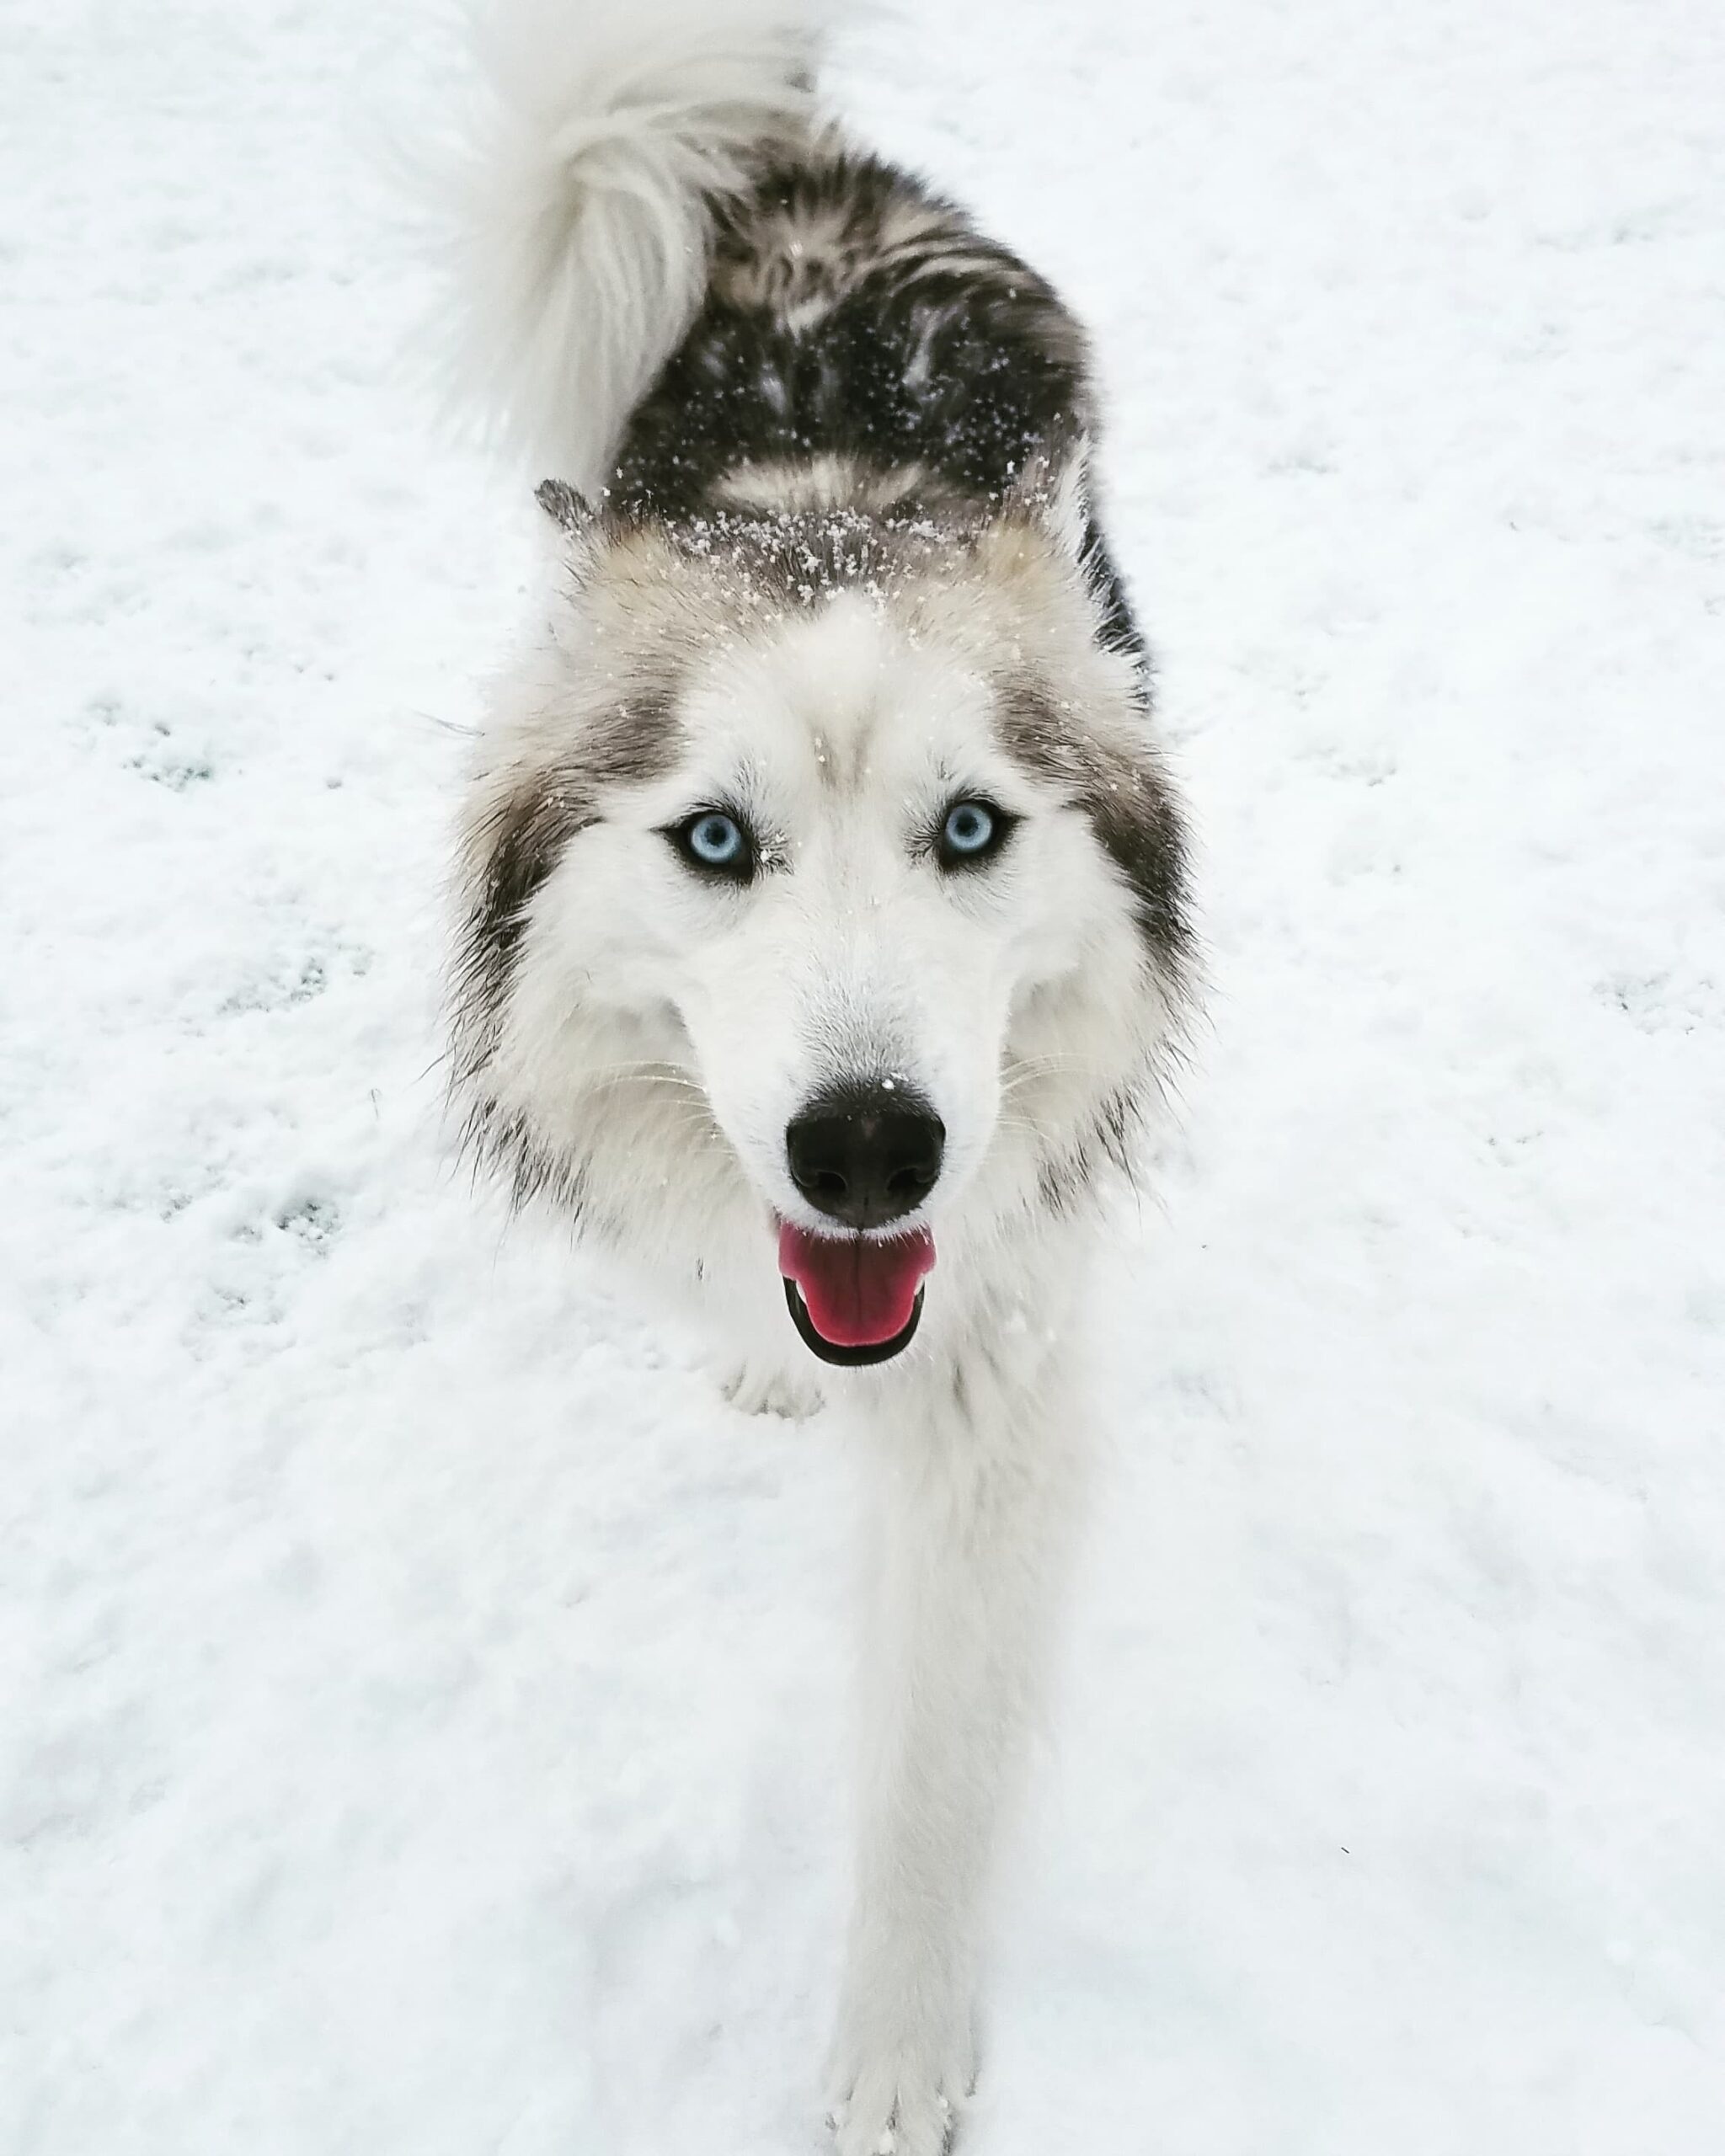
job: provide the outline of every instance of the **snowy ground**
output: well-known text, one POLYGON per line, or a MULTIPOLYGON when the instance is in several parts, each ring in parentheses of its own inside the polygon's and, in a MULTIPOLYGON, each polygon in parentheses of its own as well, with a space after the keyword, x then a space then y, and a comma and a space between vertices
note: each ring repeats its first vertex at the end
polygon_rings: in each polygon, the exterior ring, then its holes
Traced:
MULTIPOLYGON (((1049 267, 1095 321, 1114 386, 1114 521, 1162 657, 1164 705, 1203 832, 1215 1025, 1163 1209, 1133 1223, 1103 1327, 1118 1464, 1088 1572, 1060 1727, 1001 1957, 977 2156, 1710 2156, 1725 2140, 1725 18, 1716 0, 948 0, 852 41, 848 107, 1049 267)), ((0 728, 0 2148, 6 2156, 810 2156, 841 1877, 845 1481, 820 1434, 731 1414, 680 1342, 643 1326, 547 1234, 503 1236, 441 1155, 434 998, 439 873, 460 739, 518 611, 525 530, 513 488, 437 436, 403 370, 425 279, 365 144, 379 106, 418 119, 441 66, 407 0, 8 0, 0 9, 0 419, 5 719, 0 728)))

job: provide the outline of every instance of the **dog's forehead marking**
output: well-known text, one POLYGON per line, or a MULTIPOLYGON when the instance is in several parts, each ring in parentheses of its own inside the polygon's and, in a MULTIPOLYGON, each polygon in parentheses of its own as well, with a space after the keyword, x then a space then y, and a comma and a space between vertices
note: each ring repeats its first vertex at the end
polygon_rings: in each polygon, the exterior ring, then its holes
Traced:
POLYGON ((884 610, 854 593, 836 595, 805 628, 816 698, 807 717, 818 776, 827 791, 848 793, 857 792, 868 776, 889 683, 891 653, 884 610))
POLYGON ((953 655, 927 644, 878 595, 837 593, 815 615, 790 621, 768 659, 788 718, 809 753, 814 774, 825 792, 854 796, 876 779, 911 780, 932 765, 940 768, 971 750, 985 688, 978 677, 953 655))

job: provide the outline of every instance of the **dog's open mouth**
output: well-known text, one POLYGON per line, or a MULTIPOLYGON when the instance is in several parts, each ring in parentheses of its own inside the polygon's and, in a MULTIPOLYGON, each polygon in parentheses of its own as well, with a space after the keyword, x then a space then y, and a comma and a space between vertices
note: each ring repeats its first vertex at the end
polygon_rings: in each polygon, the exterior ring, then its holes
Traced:
POLYGON ((819 1358, 830 1364, 853 1367, 885 1362, 903 1351, 916 1334, 922 1308, 922 1281, 936 1261, 933 1239, 925 1229, 886 1241, 863 1236, 825 1237, 784 1222, 780 1228, 779 1261, 790 1311, 802 1340, 819 1358))

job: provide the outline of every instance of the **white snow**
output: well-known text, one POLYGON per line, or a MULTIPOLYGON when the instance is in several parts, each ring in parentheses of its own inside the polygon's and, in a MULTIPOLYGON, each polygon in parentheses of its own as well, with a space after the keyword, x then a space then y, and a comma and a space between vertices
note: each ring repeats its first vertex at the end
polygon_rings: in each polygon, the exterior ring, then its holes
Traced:
MULTIPOLYGON (((1114 389, 1113 523, 1162 660, 1162 702, 1199 825, 1216 995, 1184 1145, 1129 1238, 1099 1327, 1114 1450, 1051 1757, 1002 1930, 976 2156, 1709 2156, 1725 2143, 1725 23, 1716 0, 945 1, 846 41, 844 104, 1048 267, 1093 320, 1114 389)), ((429 129, 444 62, 422 6, 12 0, 0 23, 0 419, 5 714, 1 730, 0 2148, 8 2156, 811 2155, 843 1880, 846 1480, 822 1434, 727 1410, 685 1344, 640 1320, 547 1230, 504 1233, 441 1150, 435 990, 441 862, 462 741, 523 603, 528 523, 518 487, 435 435, 413 360, 430 280, 371 150, 379 109, 429 129)))

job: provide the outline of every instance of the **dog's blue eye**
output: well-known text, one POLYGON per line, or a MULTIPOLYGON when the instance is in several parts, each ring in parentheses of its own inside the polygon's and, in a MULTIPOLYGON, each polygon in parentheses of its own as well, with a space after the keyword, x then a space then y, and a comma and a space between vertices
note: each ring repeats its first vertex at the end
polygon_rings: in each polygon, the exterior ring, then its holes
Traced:
POLYGON ((991 804, 978 799, 962 799, 950 805, 940 833, 938 852, 943 867, 955 867, 979 865, 995 853, 1006 837, 1013 819, 991 804))
POLYGON ((715 867, 733 865, 743 852, 745 841, 740 829, 731 817, 714 813, 699 819, 691 828, 689 840, 691 851, 702 861, 715 867))
POLYGON ((945 843, 957 854, 973 854, 982 851, 993 837, 994 820, 990 812, 980 803, 966 802, 958 804, 948 813, 944 827, 945 843))
POLYGON ((738 880, 746 880, 754 873, 754 846, 750 835, 738 819, 722 810, 703 810, 691 817, 667 834, 692 867, 738 880))

